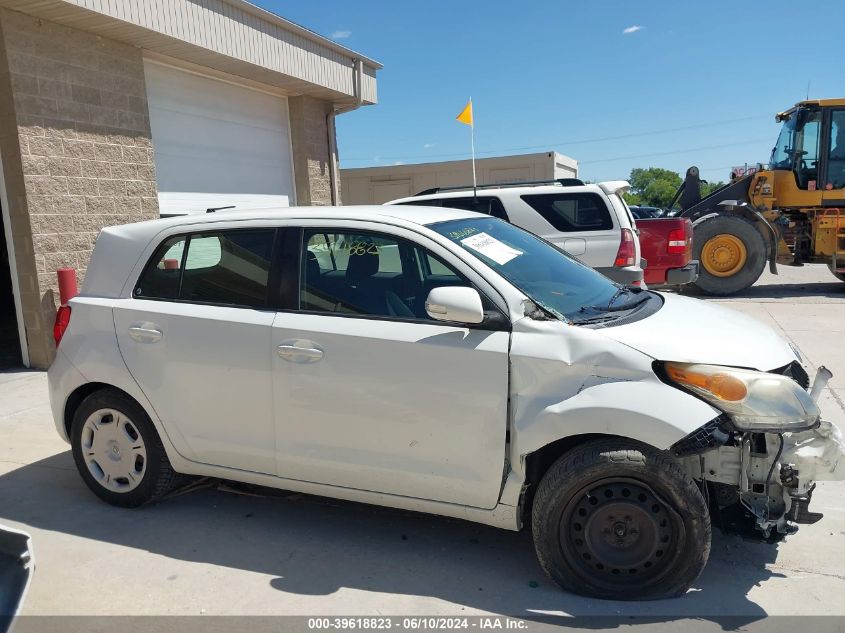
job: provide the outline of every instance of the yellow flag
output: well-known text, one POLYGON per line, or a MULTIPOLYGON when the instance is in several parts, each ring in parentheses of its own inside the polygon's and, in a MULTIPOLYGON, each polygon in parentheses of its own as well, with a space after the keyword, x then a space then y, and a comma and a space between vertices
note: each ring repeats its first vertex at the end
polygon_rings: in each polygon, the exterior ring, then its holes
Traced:
POLYGON ((470 99, 466 106, 456 118, 460 122, 469 126, 473 126, 473 113, 472 100, 470 99))

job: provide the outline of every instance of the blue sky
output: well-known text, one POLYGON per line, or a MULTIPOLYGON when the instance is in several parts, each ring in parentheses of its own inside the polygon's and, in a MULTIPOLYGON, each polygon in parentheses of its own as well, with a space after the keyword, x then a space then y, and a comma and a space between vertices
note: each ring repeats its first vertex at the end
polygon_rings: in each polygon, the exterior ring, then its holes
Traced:
POLYGON ((777 134, 774 114, 806 96, 808 87, 811 98, 845 97, 844 1, 816 0, 800 13, 801 2, 637 2, 620 0, 507 2, 502 0, 471 1, 301 0, 252 0, 261 6, 385 64, 378 76, 379 103, 338 118, 338 141, 342 168, 461 159, 469 156, 469 129, 454 120, 471 94, 474 103, 478 157, 555 150, 579 160, 581 176, 592 181, 627 177, 632 167, 660 166, 682 172, 691 164, 698 164, 707 180, 725 180, 731 166, 767 160, 777 134))

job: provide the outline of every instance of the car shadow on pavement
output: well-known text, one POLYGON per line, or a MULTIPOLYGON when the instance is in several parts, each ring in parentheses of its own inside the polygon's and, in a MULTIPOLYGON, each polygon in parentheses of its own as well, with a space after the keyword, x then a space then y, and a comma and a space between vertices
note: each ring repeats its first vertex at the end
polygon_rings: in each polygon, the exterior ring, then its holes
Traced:
POLYGON ((804 297, 821 299, 822 298, 845 299, 845 283, 836 281, 829 283, 799 283, 763 284, 752 286, 743 291, 725 298, 707 295, 699 291, 693 286, 685 286, 673 291, 682 295, 698 298, 719 300, 724 299, 731 300, 775 298, 779 299, 798 298, 804 297))
MULTIPOLYGON (((517 533, 467 522, 256 487, 239 493, 212 488, 198 489, 134 511, 107 506, 86 488, 76 472, 69 451, 17 469, 0 477, 0 518, 32 527, 142 550, 170 558, 271 575, 270 585, 280 592, 280 605, 284 604, 284 594, 328 596, 343 588, 434 598, 466 608, 525 618, 554 619, 566 614, 579 617, 578 625, 590 627, 590 616, 634 617, 637 623, 694 617, 721 622, 730 617, 730 628, 762 618, 766 611, 746 597, 750 589, 774 575, 766 566, 777 558, 777 546, 746 543, 715 531, 710 562, 693 589, 680 599, 630 603, 587 599, 559 590, 538 567, 529 532, 517 533)), ((609 626, 605 618, 595 618, 596 625, 609 626)))

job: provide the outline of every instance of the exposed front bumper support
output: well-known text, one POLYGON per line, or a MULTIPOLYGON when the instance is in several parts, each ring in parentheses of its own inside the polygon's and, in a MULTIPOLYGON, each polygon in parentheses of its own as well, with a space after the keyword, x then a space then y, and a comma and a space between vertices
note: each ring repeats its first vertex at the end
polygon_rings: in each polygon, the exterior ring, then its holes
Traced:
POLYGON ((708 448, 706 443, 701 444, 701 453, 681 455, 680 461, 690 476, 719 491, 720 502, 715 510, 721 511, 739 503, 753 518, 758 534, 765 538, 774 538, 797 531, 796 524, 817 522, 822 516, 809 510, 810 503, 817 481, 845 480, 845 441, 840 430, 835 424, 822 420, 816 428, 806 431, 782 434, 784 448, 780 448, 780 437, 776 434, 746 433, 723 445, 708 448))

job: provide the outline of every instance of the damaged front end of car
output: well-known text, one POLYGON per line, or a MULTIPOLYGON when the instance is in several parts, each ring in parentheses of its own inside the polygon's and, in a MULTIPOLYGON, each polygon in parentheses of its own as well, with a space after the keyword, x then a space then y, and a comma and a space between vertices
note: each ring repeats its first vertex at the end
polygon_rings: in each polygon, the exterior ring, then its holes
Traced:
POLYGON ((709 503, 713 523, 727 531, 740 533, 745 537, 773 542, 797 531, 799 524, 811 524, 820 520, 823 514, 810 511, 810 502, 818 481, 845 479, 845 441, 837 426, 821 418, 816 402, 831 376, 827 368, 820 368, 810 391, 808 375, 797 362, 768 373, 707 366, 666 363, 657 369, 666 381, 706 400, 724 412, 719 416, 674 444, 670 449, 688 474, 700 484, 709 503))

